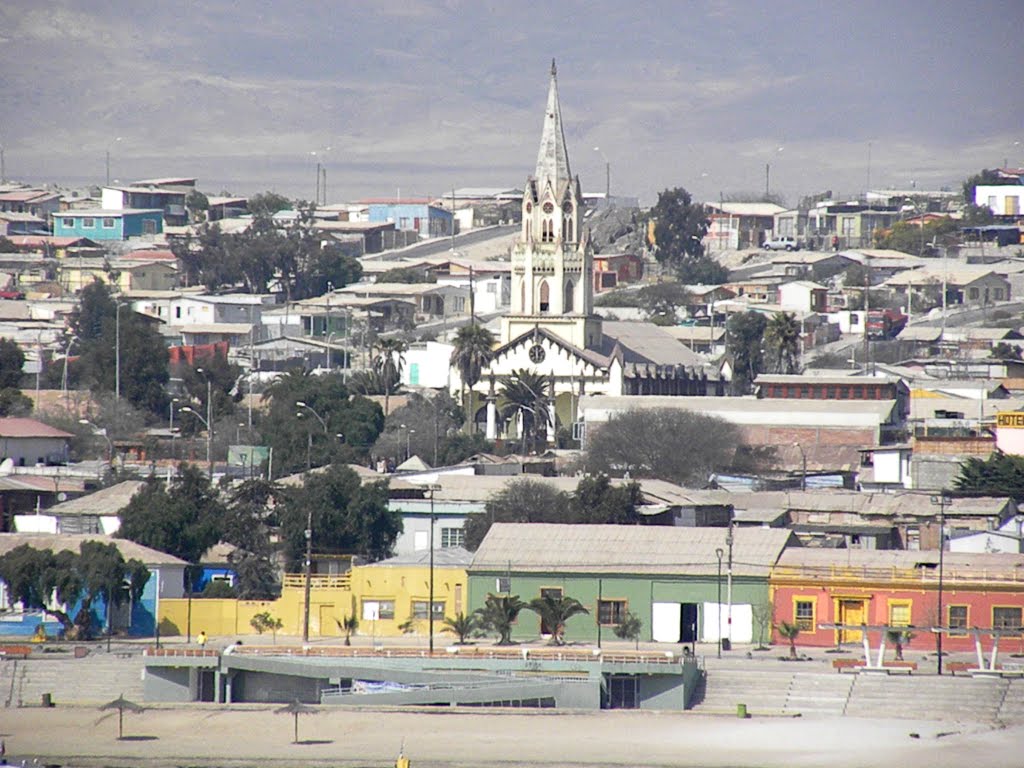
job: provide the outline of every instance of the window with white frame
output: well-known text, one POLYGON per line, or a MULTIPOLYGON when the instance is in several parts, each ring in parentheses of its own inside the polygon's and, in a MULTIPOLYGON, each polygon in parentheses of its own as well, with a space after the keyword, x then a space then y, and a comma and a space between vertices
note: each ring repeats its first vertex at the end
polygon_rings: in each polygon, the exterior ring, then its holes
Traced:
POLYGON ((102 227, 105 229, 111 229, 115 228, 115 219, 112 217, 104 217, 102 220, 102 227))
POLYGON ((443 527, 441 530, 441 548, 460 547, 465 547, 465 530, 461 527, 443 527))
MULTIPOLYGON (((412 600, 412 617, 415 619, 428 619, 428 615, 427 610, 429 601, 423 600, 412 600)), ((433 604, 433 613, 435 619, 443 619, 445 611, 445 601, 441 601, 435 600, 433 604)))
POLYGON ((82 220, 82 228, 95 228, 95 219, 91 217, 84 217, 82 220))

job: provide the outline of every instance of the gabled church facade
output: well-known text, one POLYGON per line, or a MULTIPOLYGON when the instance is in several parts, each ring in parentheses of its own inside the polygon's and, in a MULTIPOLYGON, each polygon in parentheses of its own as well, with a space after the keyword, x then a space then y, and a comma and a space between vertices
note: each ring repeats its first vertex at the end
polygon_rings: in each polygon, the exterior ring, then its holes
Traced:
MULTIPOLYGON (((524 186, 521 230, 511 250, 511 312, 502 318, 500 344, 473 390, 486 404, 476 412, 475 421, 490 440, 516 431, 514 425, 499 424, 498 409, 502 379, 524 369, 545 377, 553 402, 547 435, 553 441, 559 429, 572 427, 577 419, 580 398, 590 395, 657 394, 701 395, 721 394, 720 382, 709 381, 701 361, 668 335, 655 339, 658 352, 653 358, 640 350, 641 345, 606 334, 602 319, 593 313, 593 250, 584 220, 585 212, 579 178, 572 175, 562 123, 555 64, 553 60, 539 152, 535 170, 524 186)), ((660 333, 654 326, 640 325, 648 335, 660 333)))

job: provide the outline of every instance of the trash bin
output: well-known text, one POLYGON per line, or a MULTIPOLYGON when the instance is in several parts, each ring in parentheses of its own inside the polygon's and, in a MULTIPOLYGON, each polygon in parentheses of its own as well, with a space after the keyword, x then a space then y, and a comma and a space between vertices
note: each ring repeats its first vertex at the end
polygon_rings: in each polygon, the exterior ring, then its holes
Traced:
POLYGON ((87 657, 89 653, 89 648, 84 646, 76 646, 74 649, 74 658, 78 659, 87 657))
POLYGON ((731 651, 731 640, 728 638, 721 638, 721 646, 723 651, 731 651))
POLYGON ((41 693, 41 706, 45 708, 49 708, 53 707, 52 694, 50 693, 41 693))
POLYGON ((741 719, 747 719, 749 716, 747 710, 747 705, 744 703, 737 703, 737 717, 741 719))

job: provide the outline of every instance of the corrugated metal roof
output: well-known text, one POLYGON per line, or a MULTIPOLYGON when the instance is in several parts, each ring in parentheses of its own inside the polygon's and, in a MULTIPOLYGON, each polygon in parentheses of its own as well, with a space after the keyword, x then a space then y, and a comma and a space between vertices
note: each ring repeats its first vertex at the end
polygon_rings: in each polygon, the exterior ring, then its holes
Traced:
MULTIPOLYGON (((594 573, 684 575, 714 575, 718 570, 717 547, 727 551, 727 528, 687 528, 683 527, 498 523, 492 526, 477 552, 470 567, 470 572, 594 573)), ((733 574, 741 576, 766 576, 792 535, 788 530, 757 528, 734 529, 733 574)))
MULTIPOLYGON (((778 561, 778 567, 815 568, 841 568, 845 566, 876 569, 910 569, 922 566, 938 568, 939 550, 914 551, 902 550, 873 550, 849 549, 840 551, 811 548, 791 548, 784 551, 778 561)), ((979 571, 1024 573, 1024 555, 1008 553, 966 553, 944 552, 944 567, 954 571, 974 570, 979 571)))
POLYGON ((125 507, 139 490, 145 485, 145 481, 125 481, 115 485, 102 489, 81 497, 57 504, 46 510, 47 514, 60 516, 71 515, 116 515, 125 507))
POLYGON ((40 550, 51 550, 56 552, 68 550, 79 552, 82 542, 93 541, 115 545, 126 560, 137 559, 148 565, 186 565, 185 561, 168 554, 146 547, 129 540, 99 535, 59 534, 36 534, 4 533, 0 536, 0 556, 24 544, 40 550))
MULTIPOLYGON (((467 568, 473 560, 473 554, 461 547, 434 548, 434 566, 440 568, 467 568)), ((430 565, 430 549, 398 555, 372 564, 366 567, 388 567, 421 566, 430 565)))

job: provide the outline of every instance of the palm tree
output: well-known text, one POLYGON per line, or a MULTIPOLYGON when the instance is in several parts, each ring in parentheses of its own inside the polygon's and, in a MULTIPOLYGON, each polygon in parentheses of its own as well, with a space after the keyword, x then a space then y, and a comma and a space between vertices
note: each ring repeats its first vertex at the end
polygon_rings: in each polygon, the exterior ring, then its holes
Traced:
POLYGON ((445 617, 441 631, 453 633, 458 636, 458 645, 462 645, 466 644, 468 638, 472 636, 479 628, 479 618, 477 614, 471 614, 467 615, 460 611, 455 617, 445 617))
POLYGON ((383 387, 385 399, 385 418, 389 412, 389 397, 397 388, 405 361, 404 354, 408 348, 406 342, 400 339, 391 337, 378 340, 376 347, 377 352, 372 363, 373 370, 379 378, 383 387))
POLYGON ((520 435, 522 451, 536 450, 537 445, 546 441, 548 427, 551 422, 550 408, 553 402, 548 390, 548 380, 544 375, 525 369, 519 369, 509 376, 503 377, 501 395, 504 401, 500 416, 507 421, 519 416, 521 426, 520 435))
POLYGON ((497 645, 512 645, 511 636, 512 626, 521 611, 529 606, 516 595, 500 595, 488 594, 484 606, 478 609, 475 613, 482 628, 495 632, 500 636, 497 645))
POLYGON ((454 349, 449 363, 459 371, 461 382, 462 400, 466 413, 467 429, 471 431, 473 422, 472 404, 472 389, 479 380, 483 369, 491 361, 495 338, 489 330, 474 323, 460 328, 453 339, 454 349), (467 402, 467 389, 469 398, 467 402))
POLYGON ((541 626, 550 629, 551 635, 549 643, 553 645, 563 645, 566 622, 575 615, 588 614, 588 610, 575 598, 558 595, 546 594, 531 600, 527 607, 541 617, 541 626))
POLYGON ((778 625, 777 630, 780 636, 789 640, 790 646, 790 658, 794 659, 798 658, 795 643, 796 638, 800 633, 800 627, 795 623, 783 621, 778 625))
POLYGON ((767 369, 769 373, 792 374, 797 373, 799 369, 799 358, 801 334, 800 324, 796 320, 795 315, 791 313, 780 312, 773 315, 765 327, 764 340, 767 369))
POLYGON ((351 635, 358 629, 359 623, 358 617, 354 614, 343 617, 345 618, 341 620, 335 618, 335 621, 340 631, 343 632, 345 638, 344 642, 345 646, 351 646, 351 635))
POLYGON ((889 630, 887 633, 887 640, 893 644, 895 648, 895 661, 904 661, 904 645, 909 643, 913 639, 914 635, 910 632, 905 630, 889 630))

